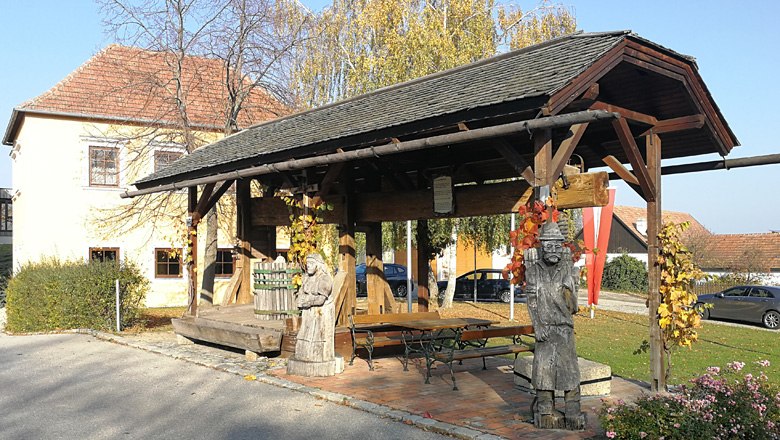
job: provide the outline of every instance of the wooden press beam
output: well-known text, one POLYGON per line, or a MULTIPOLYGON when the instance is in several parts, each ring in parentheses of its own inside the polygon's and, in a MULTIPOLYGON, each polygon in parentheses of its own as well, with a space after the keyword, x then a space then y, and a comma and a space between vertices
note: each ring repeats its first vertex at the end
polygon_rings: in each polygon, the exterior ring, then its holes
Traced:
MULTIPOLYGON (((354 206, 354 221, 359 223, 429 219, 442 217, 433 212, 432 200, 433 196, 430 189, 402 192, 387 192, 361 193, 348 196, 354 206)), ((531 185, 523 180, 490 184, 456 186, 453 190, 456 211, 452 217, 481 216, 515 212, 528 201, 532 194, 531 185)), ((608 173, 603 172, 568 175, 569 189, 558 189, 558 208, 568 209, 592 206, 605 206, 608 200, 608 173)), ((275 225, 289 225, 289 213, 284 201, 276 197, 251 198, 252 226, 275 225)), ((323 223, 343 224, 345 204, 345 198, 340 195, 331 195, 322 199, 335 209, 321 213, 323 223)))
POLYGON ((655 197, 655 190, 654 183, 652 182, 646 166, 632 134, 625 119, 621 118, 611 122, 615 130, 621 145, 632 166, 634 172, 641 188, 643 198, 647 201, 653 201, 655 197))

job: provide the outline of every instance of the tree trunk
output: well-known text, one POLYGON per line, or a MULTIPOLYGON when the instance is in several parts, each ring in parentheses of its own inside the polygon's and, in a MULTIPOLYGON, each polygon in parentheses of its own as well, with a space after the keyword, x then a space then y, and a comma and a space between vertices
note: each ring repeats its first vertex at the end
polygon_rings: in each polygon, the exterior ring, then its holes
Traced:
POLYGON ((213 305, 215 277, 217 246, 218 222, 217 207, 215 206, 206 214, 206 221, 207 227, 205 248, 203 260, 203 268, 202 283, 200 297, 206 303, 213 305))
POLYGON ((448 281, 441 307, 442 308, 451 308, 453 300, 456 282, 457 272, 456 273, 457 257, 457 238, 458 232, 457 228, 458 224, 457 221, 453 223, 452 232, 452 244, 450 245, 448 271, 448 281))
POLYGON ((439 292, 436 277, 429 263, 428 282, 429 298, 435 298, 439 302, 439 292))

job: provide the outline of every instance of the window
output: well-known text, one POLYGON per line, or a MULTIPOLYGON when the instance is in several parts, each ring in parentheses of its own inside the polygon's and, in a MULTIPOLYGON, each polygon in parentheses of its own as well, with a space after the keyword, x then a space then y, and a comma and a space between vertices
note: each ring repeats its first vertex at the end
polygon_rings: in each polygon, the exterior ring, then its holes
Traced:
POLYGON ((215 274, 218 277, 229 277, 233 275, 234 271, 234 262, 233 253, 231 249, 218 249, 216 257, 215 274))
POLYGON ((182 261, 181 259, 182 253, 181 249, 165 248, 155 249, 155 277, 160 278, 176 278, 182 276, 182 261))
POLYGON ((0 200, 0 236, 10 236, 12 232, 12 205, 10 200, 0 200))
POLYGON ((106 261, 119 262, 119 248, 113 248, 93 247, 89 248, 90 260, 93 261, 108 262, 106 261))
POLYGON ((89 146, 89 157, 90 161, 89 170, 89 178, 90 186, 119 186, 119 179, 118 148, 110 147, 101 147, 89 146))
POLYGON ((168 165, 182 157, 182 152, 174 151, 155 151, 154 156, 154 172, 157 172, 167 167, 168 165))
POLYGON ((751 297, 766 298, 773 298, 773 296, 768 290, 761 288, 753 287, 750 294, 751 297))
POLYGON ((736 288, 729 289, 725 291, 724 292, 724 296, 729 297, 739 297, 746 296, 748 295, 749 287, 734 287, 736 288))

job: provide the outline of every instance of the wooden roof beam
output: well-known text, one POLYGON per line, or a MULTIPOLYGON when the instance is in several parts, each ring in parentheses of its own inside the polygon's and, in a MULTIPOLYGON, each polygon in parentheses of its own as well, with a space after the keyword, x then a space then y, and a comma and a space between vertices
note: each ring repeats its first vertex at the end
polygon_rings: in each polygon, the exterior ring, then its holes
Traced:
POLYGON ((649 172, 625 119, 621 118, 611 122, 615 130, 621 145, 632 166, 634 172, 639 184, 643 198, 647 201, 655 201, 655 186, 650 177, 649 172))
POLYGON ((659 122, 653 127, 640 134, 639 137, 643 137, 651 134, 659 134, 702 128, 706 118, 700 114, 693 115, 657 121, 659 122))
POLYGON ((551 185, 556 181, 563 171, 563 169, 577 146, 589 124, 586 123, 572 125, 570 132, 570 136, 563 140, 552 159, 551 166, 552 173, 550 175, 548 184, 551 185))
POLYGON ((620 117, 619 114, 596 110, 537 118, 453 133, 406 141, 395 144, 382 145, 347 151, 264 164, 201 177, 181 180, 173 183, 148 187, 133 191, 125 191, 119 195, 123 198, 134 197, 154 192, 169 191, 202 184, 232 179, 251 177, 272 173, 280 173, 333 163, 366 159, 372 157, 404 153, 437 147, 499 138, 517 133, 549 128, 567 127, 579 123, 612 120, 620 117))
POLYGON ((623 118, 628 119, 646 124, 655 126, 658 122, 657 118, 652 116, 624 108, 616 105, 610 104, 601 101, 597 101, 592 104, 590 108, 596 110, 603 110, 611 112, 619 113, 623 118))
POLYGON ((531 166, 523 159, 522 155, 505 140, 503 139, 495 139, 494 147, 521 176, 528 182, 534 182, 536 178, 535 174, 531 166))
POLYGON ((203 207, 203 211, 199 212, 201 216, 205 216, 218 202, 220 198, 224 195, 233 183, 233 180, 227 180, 222 182, 217 191, 213 193, 203 207))
POLYGON ((330 193, 336 180, 338 179, 342 172, 346 163, 347 162, 336 162, 328 165, 328 168, 320 183, 319 188, 318 196, 322 197, 330 193))

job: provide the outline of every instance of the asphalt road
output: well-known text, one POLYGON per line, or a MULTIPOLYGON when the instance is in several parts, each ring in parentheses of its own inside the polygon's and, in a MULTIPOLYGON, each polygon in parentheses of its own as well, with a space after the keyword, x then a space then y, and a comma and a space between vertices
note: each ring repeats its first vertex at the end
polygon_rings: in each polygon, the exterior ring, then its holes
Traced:
POLYGON ((167 357, 77 334, 30 336, 9 336, 0 332, 0 439, 362 439, 443 439, 448 438, 357 410, 316 399, 306 394, 276 387, 167 357))

